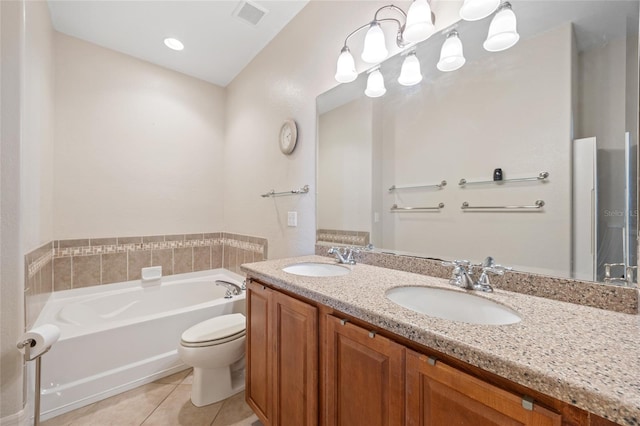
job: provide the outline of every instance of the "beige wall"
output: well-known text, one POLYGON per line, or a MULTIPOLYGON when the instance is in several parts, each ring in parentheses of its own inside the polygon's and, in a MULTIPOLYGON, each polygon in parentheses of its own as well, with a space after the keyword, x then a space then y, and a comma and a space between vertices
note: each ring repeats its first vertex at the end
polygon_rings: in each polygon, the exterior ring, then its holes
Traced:
POLYGON ((24 328, 23 296, 24 268, 23 253, 51 239, 53 235, 52 219, 53 115, 53 60, 52 41, 53 33, 48 8, 45 2, 28 2, 12 1, 2 3, 2 229, 2 277, 1 290, 2 331, 0 335, 2 363, 0 417, 6 422, 19 422, 23 401, 22 359, 14 345, 24 328))
POLYGON ((56 239, 86 238, 119 235, 145 235, 200 232, 211 229, 223 229, 223 161, 225 89, 62 34, 56 33, 56 131, 54 175, 54 219, 56 239))
POLYGON ((0 206, 0 373, 0 418, 3 424, 12 417, 16 417, 22 408, 22 377, 21 360, 15 348, 15 342, 19 336, 23 320, 23 296, 20 230, 20 108, 21 36, 23 25, 21 18, 23 5, 19 2, 2 1, 0 5, 0 37, 2 56, 0 67, 2 102, 0 110, 0 186, 1 193, 0 206))
POLYGON ((370 98, 363 97, 321 115, 318 120, 318 131, 322 138, 322 142, 318 144, 318 163, 322 168, 318 176, 317 215, 317 228, 328 229, 370 232, 372 225, 372 144, 373 139, 372 102, 370 98))
MULTIPOLYGON (((345 38, 354 28, 371 20, 376 9, 389 2, 371 1, 311 1, 234 80, 228 87, 227 120, 227 132, 225 148, 225 174, 235 177, 225 182, 225 229, 231 232, 240 232, 266 237, 269 241, 269 257, 274 258, 313 253, 315 237, 316 149, 316 116, 315 97, 337 85, 334 79, 336 61, 345 38), (282 123, 288 116, 297 120, 299 131, 299 143, 292 155, 286 157, 278 150, 278 132, 282 123), (308 195, 264 199, 259 196, 271 189, 286 190, 297 188, 305 184, 312 186, 308 195), (287 211, 298 211, 298 228, 287 227, 287 211)), ((441 29, 455 21, 461 2, 455 1, 433 1, 433 10, 437 17, 436 25, 441 29)), ((353 51, 359 50, 358 40, 356 36, 351 46, 353 51)), ((406 10, 409 2, 401 1, 396 4, 406 10)))
POLYGON ((41 1, 25 1, 26 28, 25 35, 23 101, 24 125, 22 129, 22 214, 24 222, 23 231, 24 250, 33 250, 53 238, 53 160, 54 138, 54 82, 53 41, 54 32, 47 4, 41 1))

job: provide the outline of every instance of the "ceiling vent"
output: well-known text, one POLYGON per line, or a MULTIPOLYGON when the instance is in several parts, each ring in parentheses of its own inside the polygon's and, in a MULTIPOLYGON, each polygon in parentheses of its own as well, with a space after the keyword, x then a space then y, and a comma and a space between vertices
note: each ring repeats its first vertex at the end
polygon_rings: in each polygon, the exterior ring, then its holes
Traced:
POLYGON ((242 0, 233 12, 233 16, 234 16, 252 25, 252 26, 256 26, 262 19, 266 15, 268 11, 262 7, 252 2, 246 0, 242 0))

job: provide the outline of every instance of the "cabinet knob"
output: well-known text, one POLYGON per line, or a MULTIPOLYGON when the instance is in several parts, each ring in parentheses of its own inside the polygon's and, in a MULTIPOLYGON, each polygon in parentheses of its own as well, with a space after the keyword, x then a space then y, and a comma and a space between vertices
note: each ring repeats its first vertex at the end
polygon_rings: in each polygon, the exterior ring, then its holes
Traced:
POLYGON ((346 325, 347 321, 348 322, 350 321, 347 319, 341 319, 340 321, 341 325, 344 325, 342 326, 346 325))
POLYGON ((375 338, 376 334, 376 331, 369 331, 369 337, 371 338, 375 338))

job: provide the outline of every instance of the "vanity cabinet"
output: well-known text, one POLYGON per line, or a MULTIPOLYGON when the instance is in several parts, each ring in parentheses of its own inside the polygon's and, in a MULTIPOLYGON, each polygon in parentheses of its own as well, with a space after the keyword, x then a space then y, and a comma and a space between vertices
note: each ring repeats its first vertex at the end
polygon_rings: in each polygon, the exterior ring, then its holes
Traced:
POLYGON ((405 358, 405 347, 372 331, 355 325, 331 315, 326 315, 326 335, 323 352, 324 424, 328 426, 336 425, 349 426, 359 425, 376 426, 400 426, 404 424, 405 358))
POLYGON ((361 320, 344 315, 320 303, 302 300, 254 280, 248 280, 247 301, 247 367, 246 400, 265 426, 315 425, 334 426, 440 426, 444 425, 493 426, 520 425, 545 426, 610 426, 615 424, 571 405, 517 384, 375 327, 361 320), (532 403, 522 395, 529 395, 536 400, 532 403))
POLYGON ((406 391, 407 426, 466 425, 472 426, 513 425, 561 426, 562 416, 528 400, 453 368, 431 357, 407 349, 406 360, 406 376, 407 384, 406 391))
POLYGON ((318 413, 318 341, 317 308, 311 305, 269 288, 252 280, 247 287, 247 341, 246 400, 265 426, 288 425, 312 426, 317 425, 318 413))

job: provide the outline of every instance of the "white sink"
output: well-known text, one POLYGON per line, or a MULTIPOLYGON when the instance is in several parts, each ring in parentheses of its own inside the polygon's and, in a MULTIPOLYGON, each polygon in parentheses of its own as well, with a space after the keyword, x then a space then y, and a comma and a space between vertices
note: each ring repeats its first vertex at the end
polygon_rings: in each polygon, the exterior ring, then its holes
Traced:
POLYGON ((497 325, 513 324, 521 321, 520 316, 514 311, 500 304, 485 298, 462 292, 437 288, 421 287, 397 287, 386 292, 386 297, 395 303, 404 307, 427 315, 449 320, 458 321, 474 324, 497 325))
POLYGON ((282 269, 285 272, 297 275, 315 277, 329 277, 346 275, 350 272, 350 268, 336 264, 308 262, 307 262, 290 265, 282 269))

